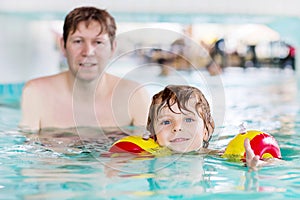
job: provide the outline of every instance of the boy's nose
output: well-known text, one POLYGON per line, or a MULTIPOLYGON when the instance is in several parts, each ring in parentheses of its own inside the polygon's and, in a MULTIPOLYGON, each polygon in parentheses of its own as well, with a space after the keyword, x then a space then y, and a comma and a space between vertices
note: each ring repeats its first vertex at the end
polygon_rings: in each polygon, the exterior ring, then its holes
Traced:
POLYGON ((176 123, 173 128, 173 131, 174 133, 182 131, 181 123, 176 123))

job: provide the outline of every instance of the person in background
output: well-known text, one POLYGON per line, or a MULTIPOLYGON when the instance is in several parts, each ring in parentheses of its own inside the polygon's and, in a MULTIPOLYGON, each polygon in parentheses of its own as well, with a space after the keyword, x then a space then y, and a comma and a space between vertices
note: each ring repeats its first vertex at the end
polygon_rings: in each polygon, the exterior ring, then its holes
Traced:
POLYGON ((222 55, 220 55, 220 53, 219 48, 217 51, 218 44, 217 46, 215 42, 213 45, 210 45, 201 40, 200 43, 203 48, 209 53, 209 58, 207 63, 206 64, 206 68, 209 73, 209 74, 213 76, 222 74, 224 66, 221 65, 223 61, 222 55), (221 63, 220 61, 221 59, 221 63))
POLYGON ((68 70, 52 76, 43 77, 28 81, 23 90, 21 107, 22 109, 22 118, 20 124, 20 128, 33 131, 49 127, 64 128, 83 126, 92 126, 109 127, 135 125, 145 125, 149 100, 147 91, 137 83, 132 81, 123 79, 105 72, 106 67, 115 52, 116 46, 115 36, 116 32, 116 26, 114 18, 105 10, 100 9, 93 7, 78 7, 71 11, 65 18, 63 29, 63 37, 61 40, 61 45, 63 53, 67 60, 68 66, 68 70))

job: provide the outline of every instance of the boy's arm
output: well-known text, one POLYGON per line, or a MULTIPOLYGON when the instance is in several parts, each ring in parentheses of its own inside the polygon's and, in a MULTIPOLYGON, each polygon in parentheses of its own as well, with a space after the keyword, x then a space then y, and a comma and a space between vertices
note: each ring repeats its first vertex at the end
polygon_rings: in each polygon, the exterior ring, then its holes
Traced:
POLYGON ((258 167, 260 167, 275 164, 273 163, 279 164, 283 160, 275 158, 271 158, 266 160, 260 160, 259 156, 255 155, 253 150, 252 149, 250 143, 250 141, 247 137, 244 141, 244 145, 246 153, 246 164, 249 168, 250 170, 254 170, 254 171, 258 170, 258 167))
POLYGON ((260 160, 259 156, 255 155, 252 149, 250 143, 250 141, 247 137, 244 141, 244 145, 246 153, 246 165, 251 169, 256 171, 257 169, 257 167, 261 166, 263 161, 260 160))

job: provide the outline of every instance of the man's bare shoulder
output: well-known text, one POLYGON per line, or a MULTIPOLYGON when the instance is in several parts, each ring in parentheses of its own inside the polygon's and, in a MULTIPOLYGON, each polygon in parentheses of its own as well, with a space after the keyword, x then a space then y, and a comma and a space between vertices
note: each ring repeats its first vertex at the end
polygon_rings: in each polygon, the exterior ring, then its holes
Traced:
POLYGON ((120 88, 128 90, 129 89, 133 89, 141 86, 141 84, 135 81, 127 79, 113 75, 108 75, 110 76, 109 78, 115 87, 120 87, 120 88))
POLYGON ((118 77, 114 76, 112 76, 113 81, 112 82, 114 86, 112 89, 113 92, 119 96, 119 95, 124 97, 129 96, 132 98, 136 98, 140 101, 141 99, 145 99, 142 101, 149 101, 146 99, 149 99, 149 95, 145 85, 142 84, 138 82, 131 80, 118 77))
POLYGON ((43 91, 49 88, 49 87, 53 87, 55 85, 60 84, 65 76, 65 72, 63 72, 61 73, 49 76, 41 77, 30 80, 27 82, 26 83, 24 87, 24 90, 38 91, 41 90, 43 91))
POLYGON ((111 76, 110 79, 112 82, 114 86, 112 89, 112 95, 116 101, 117 102, 121 105, 126 106, 126 108, 128 108, 131 119, 133 125, 138 126, 145 126, 147 119, 147 114, 150 103, 150 100, 148 92, 144 85, 138 82, 118 77, 114 76, 111 76))

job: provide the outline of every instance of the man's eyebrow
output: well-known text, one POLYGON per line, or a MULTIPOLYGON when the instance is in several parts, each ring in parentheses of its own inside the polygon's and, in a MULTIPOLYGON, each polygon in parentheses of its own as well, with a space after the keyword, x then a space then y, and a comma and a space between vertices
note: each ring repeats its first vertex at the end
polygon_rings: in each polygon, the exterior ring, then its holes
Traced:
POLYGON ((72 38, 83 38, 81 35, 77 34, 73 34, 68 37, 72 38))
POLYGON ((105 39, 109 39, 109 37, 105 37, 102 33, 101 35, 98 35, 94 38, 105 39))

